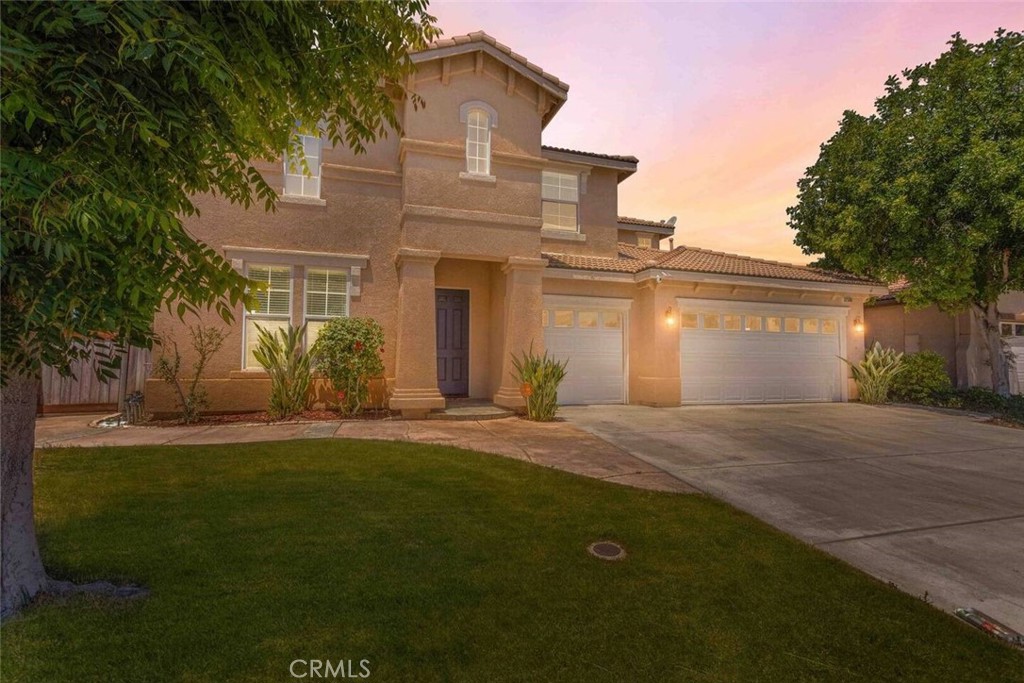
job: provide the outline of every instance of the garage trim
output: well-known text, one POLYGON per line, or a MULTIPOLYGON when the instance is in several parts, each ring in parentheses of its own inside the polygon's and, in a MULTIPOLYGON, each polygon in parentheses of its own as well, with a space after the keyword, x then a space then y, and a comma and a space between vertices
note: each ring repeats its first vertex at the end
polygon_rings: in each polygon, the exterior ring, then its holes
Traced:
MULTIPOLYGON (((727 299, 714 299, 683 297, 676 297, 677 308, 680 312, 695 307, 711 306, 717 309, 738 312, 752 312, 751 307, 779 309, 780 311, 789 312, 795 316, 806 315, 821 315, 825 313, 838 319, 839 356, 845 359, 848 355, 847 347, 848 325, 850 311, 848 306, 835 306, 824 304, 800 304, 766 301, 743 301, 727 299)), ((840 365, 840 395, 842 403, 849 401, 849 383, 848 372, 840 365)), ((680 352, 679 363, 679 373, 680 381, 684 381, 683 368, 683 356, 680 352)), ((682 330, 678 328, 679 344, 681 350, 682 338, 682 330)), ((835 362, 842 363, 838 357, 835 362)))

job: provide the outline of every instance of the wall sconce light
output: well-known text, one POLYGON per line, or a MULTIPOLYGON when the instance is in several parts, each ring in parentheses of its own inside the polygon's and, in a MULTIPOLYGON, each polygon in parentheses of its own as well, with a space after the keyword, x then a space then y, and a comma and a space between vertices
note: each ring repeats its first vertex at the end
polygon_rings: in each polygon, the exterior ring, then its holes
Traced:
POLYGON ((675 325, 676 321, 676 317, 673 309, 670 305, 666 310, 665 315, 665 322, 667 326, 671 327, 675 325))
POLYGON ((861 318, 859 316, 855 318, 853 323, 854 331, 858 333, 864 333, 864 324, 861 318))

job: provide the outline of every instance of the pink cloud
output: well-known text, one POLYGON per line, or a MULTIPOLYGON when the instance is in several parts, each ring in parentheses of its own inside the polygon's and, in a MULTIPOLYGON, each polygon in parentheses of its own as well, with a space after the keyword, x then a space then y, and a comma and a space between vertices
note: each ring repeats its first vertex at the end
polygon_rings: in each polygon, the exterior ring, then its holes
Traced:
POLYGON ((785 208, 795 202, 797 180, 817 156, 818 146, 832 134, 845 108, 868 113, 887 76, 939 56, 951 34, 958 31, 974 42, 988 38, 997 27, 1024 29, 1024 5, 977 3, 919 4, 798 4, 732 3, 704 4, 628 3, 436 3, 431 6, 447 36, 482 29, 571 85, 568 103, 545 131, 545 143, 602 152, 634 154, 641 159, 639 172, 620 186, 620 214, 656 218, 679 215, 676 242, 786 261, 805 262, 786 223, 785 208))

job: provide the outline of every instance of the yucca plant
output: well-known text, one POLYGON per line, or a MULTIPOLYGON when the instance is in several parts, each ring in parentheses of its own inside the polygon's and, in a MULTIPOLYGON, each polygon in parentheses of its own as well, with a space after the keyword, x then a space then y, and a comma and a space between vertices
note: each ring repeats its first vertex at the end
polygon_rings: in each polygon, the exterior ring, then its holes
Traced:
POLYGON ((884 349, 877 340, 867 352, 863 360, 855 364, 844 358, 840 359, 850 366, 853 376, 858 388, 861 402, 869 404, 879 404, 887 402, 893 379, 904 369, 903 358, 904 353, 898 353, 893 349, 884 349))
POLYGON ((257 325, 258 343, 253 353, 255 358, 267 371, 271 380, 271 389, 268 410, 268 414, 271 419, 286 419, 303 411, 308 404, 308 392, 312 376, 310 355, 303 353, 303 342, 307 325, 296 328, 290 325, 286 330, 282 329, 271 332, 257 325))
POLYGON ((512 374, 521 382, 521 392, 526 400, 527 418, 535 421, 553 421, 558 408, 557 388, 565 376, 568 360, 560 362, 544 353, 541 357, 535 354, 532 347, 520 357, 513 354, 512 362, 516 372, 512 374))

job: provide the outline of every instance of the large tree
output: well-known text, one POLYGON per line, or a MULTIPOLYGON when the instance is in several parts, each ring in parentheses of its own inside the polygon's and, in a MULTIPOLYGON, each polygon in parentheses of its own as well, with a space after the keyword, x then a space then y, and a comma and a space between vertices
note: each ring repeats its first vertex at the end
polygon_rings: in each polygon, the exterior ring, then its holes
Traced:
POLYGON ((34 532, 32 490, 35 409, 41 364, 67 369, 71 360, 94 352, 91 340, 101 335, 120 344, 151 344, 153 315, 165 305, 179 315, 214 306, 228 320, 232 306, 245 296, 245 282, 216 251, 189 236, 180 219, 197 211, 190 197, 212 192, 240 205, 274 209, 275 194, 248 160, 277 157, 293 140, 297 122, 319 127, 331 140, 356 149, 399 126, 395 103, 409 96, 404 87, 412 67, 408 54, 438 35, 424 0, 389 2, 10 2, 2 6, 2 154, 0 158, 0 249, 2 397, 2 614, 10 614, 48 585, 34 532))
POLYGON ((798 232, 795 241, 806 254, 823 254, 826 261, 852 272, 907 285, 896 296, 909 307, 936 305, 949 312, 970 311, 976 339, 991 370, 991 388, 1006 396, 1009 390, 1009 367, 999 328, 998 296, 1010 290, 1024 289, 1024 37, 1018 32, 1000 30, 987 42, 972 45, 956 33, 936 61, 902 71, 902 77, 890 76, 871 116, 845 111, 838 132, 821 147, 819 159, 799 182, 798 204, 788 210, 791 226, 798 232))

